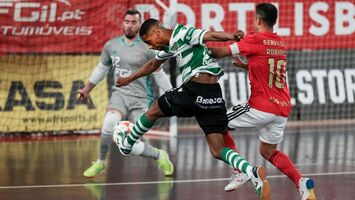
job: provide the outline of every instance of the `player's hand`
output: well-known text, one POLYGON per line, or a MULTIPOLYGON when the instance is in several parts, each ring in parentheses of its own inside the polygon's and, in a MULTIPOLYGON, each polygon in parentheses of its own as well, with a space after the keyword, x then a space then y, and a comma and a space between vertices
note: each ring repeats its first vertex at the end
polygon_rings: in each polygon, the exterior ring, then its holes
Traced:
POLYGON ((240 30, 239 30, 235 33, 233 33, 234 39, 235 41, 239 41, 244 38, 244 32, 240 30))
POLYGON ((120 77, 116 82, 116 86, 119 87, 125 86, 129 84, 131 81, 129 77, 120 77))
POLYGON ((242 56, 237 56, 233 57, 233 62, 232 62, 234 66, 242 68, 247 70, 249 69, 247 60, 246 59, 241 57, 242 56))
POLYGON ((77 92, 79 95, 79 96, 78 100, 84 103, 87 103, 88 101, 89 93, 85 90, 85 86, 84 88, 77 90, 77 92))
POLYGON ((91 90, 95 87, 95 85, 91 83, 86 84, 82 89, 77 90, 77 92, 75 93, 79 94, 79 96, 78 100, 84 103, 90 103, 88 104, 92 103, 90 101, 89 94, 91 90))

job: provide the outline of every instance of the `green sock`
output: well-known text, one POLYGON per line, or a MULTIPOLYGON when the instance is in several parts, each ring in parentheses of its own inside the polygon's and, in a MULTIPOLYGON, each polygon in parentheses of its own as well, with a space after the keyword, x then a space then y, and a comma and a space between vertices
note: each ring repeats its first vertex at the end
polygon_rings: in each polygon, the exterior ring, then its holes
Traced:
POLYGON ((225 162, 231 166, 236 169, 238 169, 244 173, 246 173, 250 178, 252 175, 252 170, 253 166, 252 166, 246 161, 244 157, 243 157, 232 149, 226 147, 222 149, 221 154, 221 159, 225 162))
POLYGON ((155 122, 152 122, 147 118, 145 114, 144 113, 134 125, 130 133, 129 135, 128 133, 127 142, 131 145, 132 145, 142 137, 142 135, 148 131, 149 131, 149 129, 153 127, 154 123, 155 122))

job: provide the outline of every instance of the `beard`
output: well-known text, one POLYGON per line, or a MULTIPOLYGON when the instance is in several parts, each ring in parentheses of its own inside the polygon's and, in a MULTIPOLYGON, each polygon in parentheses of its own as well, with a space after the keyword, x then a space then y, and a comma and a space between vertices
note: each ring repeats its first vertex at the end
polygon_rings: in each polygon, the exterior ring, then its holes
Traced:
POLYGON ((124 33, 125 35, 128 39, 132 39, 137 36, 138 33, 134 32, 130 30, 125 30, 124 33))

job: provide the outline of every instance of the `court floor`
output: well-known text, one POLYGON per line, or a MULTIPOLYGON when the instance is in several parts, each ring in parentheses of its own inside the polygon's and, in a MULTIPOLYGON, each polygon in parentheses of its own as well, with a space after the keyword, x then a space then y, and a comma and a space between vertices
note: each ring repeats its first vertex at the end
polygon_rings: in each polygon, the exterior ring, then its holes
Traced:
MULTIPOLYGON (((227 193, 222 190, 228 182, 231 170, 226 164, 212 158, 202 133, 198 132, 180 133, 177 138, 146 136, 145 141, 156 147, 166 149, 175 165, 175 173, 173 177, 164 177, 157 167, 154 160, 138 157, 123 157, 113 144, 107 160, 106 172, 92 179, 82 178, 82 172, 93 161, 97 159, 99 140, 99 135, 51 136, 31 136, 19 138, 0 137, 0 200, 26 200, 30 199, 43 200, 56 200, 60 199, 73 200, 187 200, 194 199, 214 200, 225 199, 254 200, 258 199, 251 184, 247 183, 236 191, 227 193)), ((289 155, 303 174, 315 180, 317 199, 322 200, 348 200, 355 199, 355 126, 349 126, 318 126, 291 128, 287 129, 285 138, 279 148, 289 155)), ((252 164, 265 166, 272 189, 272 199, 279 200, 298 200, 299 196, 292 182, 266 161, 258 153, 258 136, 255 130, 241 130, 232 133, 239 150, 252 164)))

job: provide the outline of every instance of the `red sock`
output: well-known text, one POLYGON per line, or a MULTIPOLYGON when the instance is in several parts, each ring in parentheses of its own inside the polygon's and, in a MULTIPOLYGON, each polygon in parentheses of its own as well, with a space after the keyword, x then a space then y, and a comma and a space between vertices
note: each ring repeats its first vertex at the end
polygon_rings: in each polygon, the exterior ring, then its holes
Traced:
POLYGON ((278 150, 274 150, 272 154, 268 159, 271 163, 286 175, 292 180, 297 188, 299 187, 299 180, 301 177, 301 175, 293 163, 287 155, 282 152, 278 150))
MULTIPOLYGON (((232 149, 237 152, 238 152, 236 146, 236 145, 232 136, 230 132, 228 130, 225 135, 224 133, 224 146, 227 147, 228 147, 232 149)), ((240 174, 240 170, 236 169, 232 169, 236 172, 239 172, 240 174)))
POLYGON ((225 135, 224 133, 224 146, 232 149, 237 152, 238 152, 233 138, 230 132, 228 130, 225 135))

